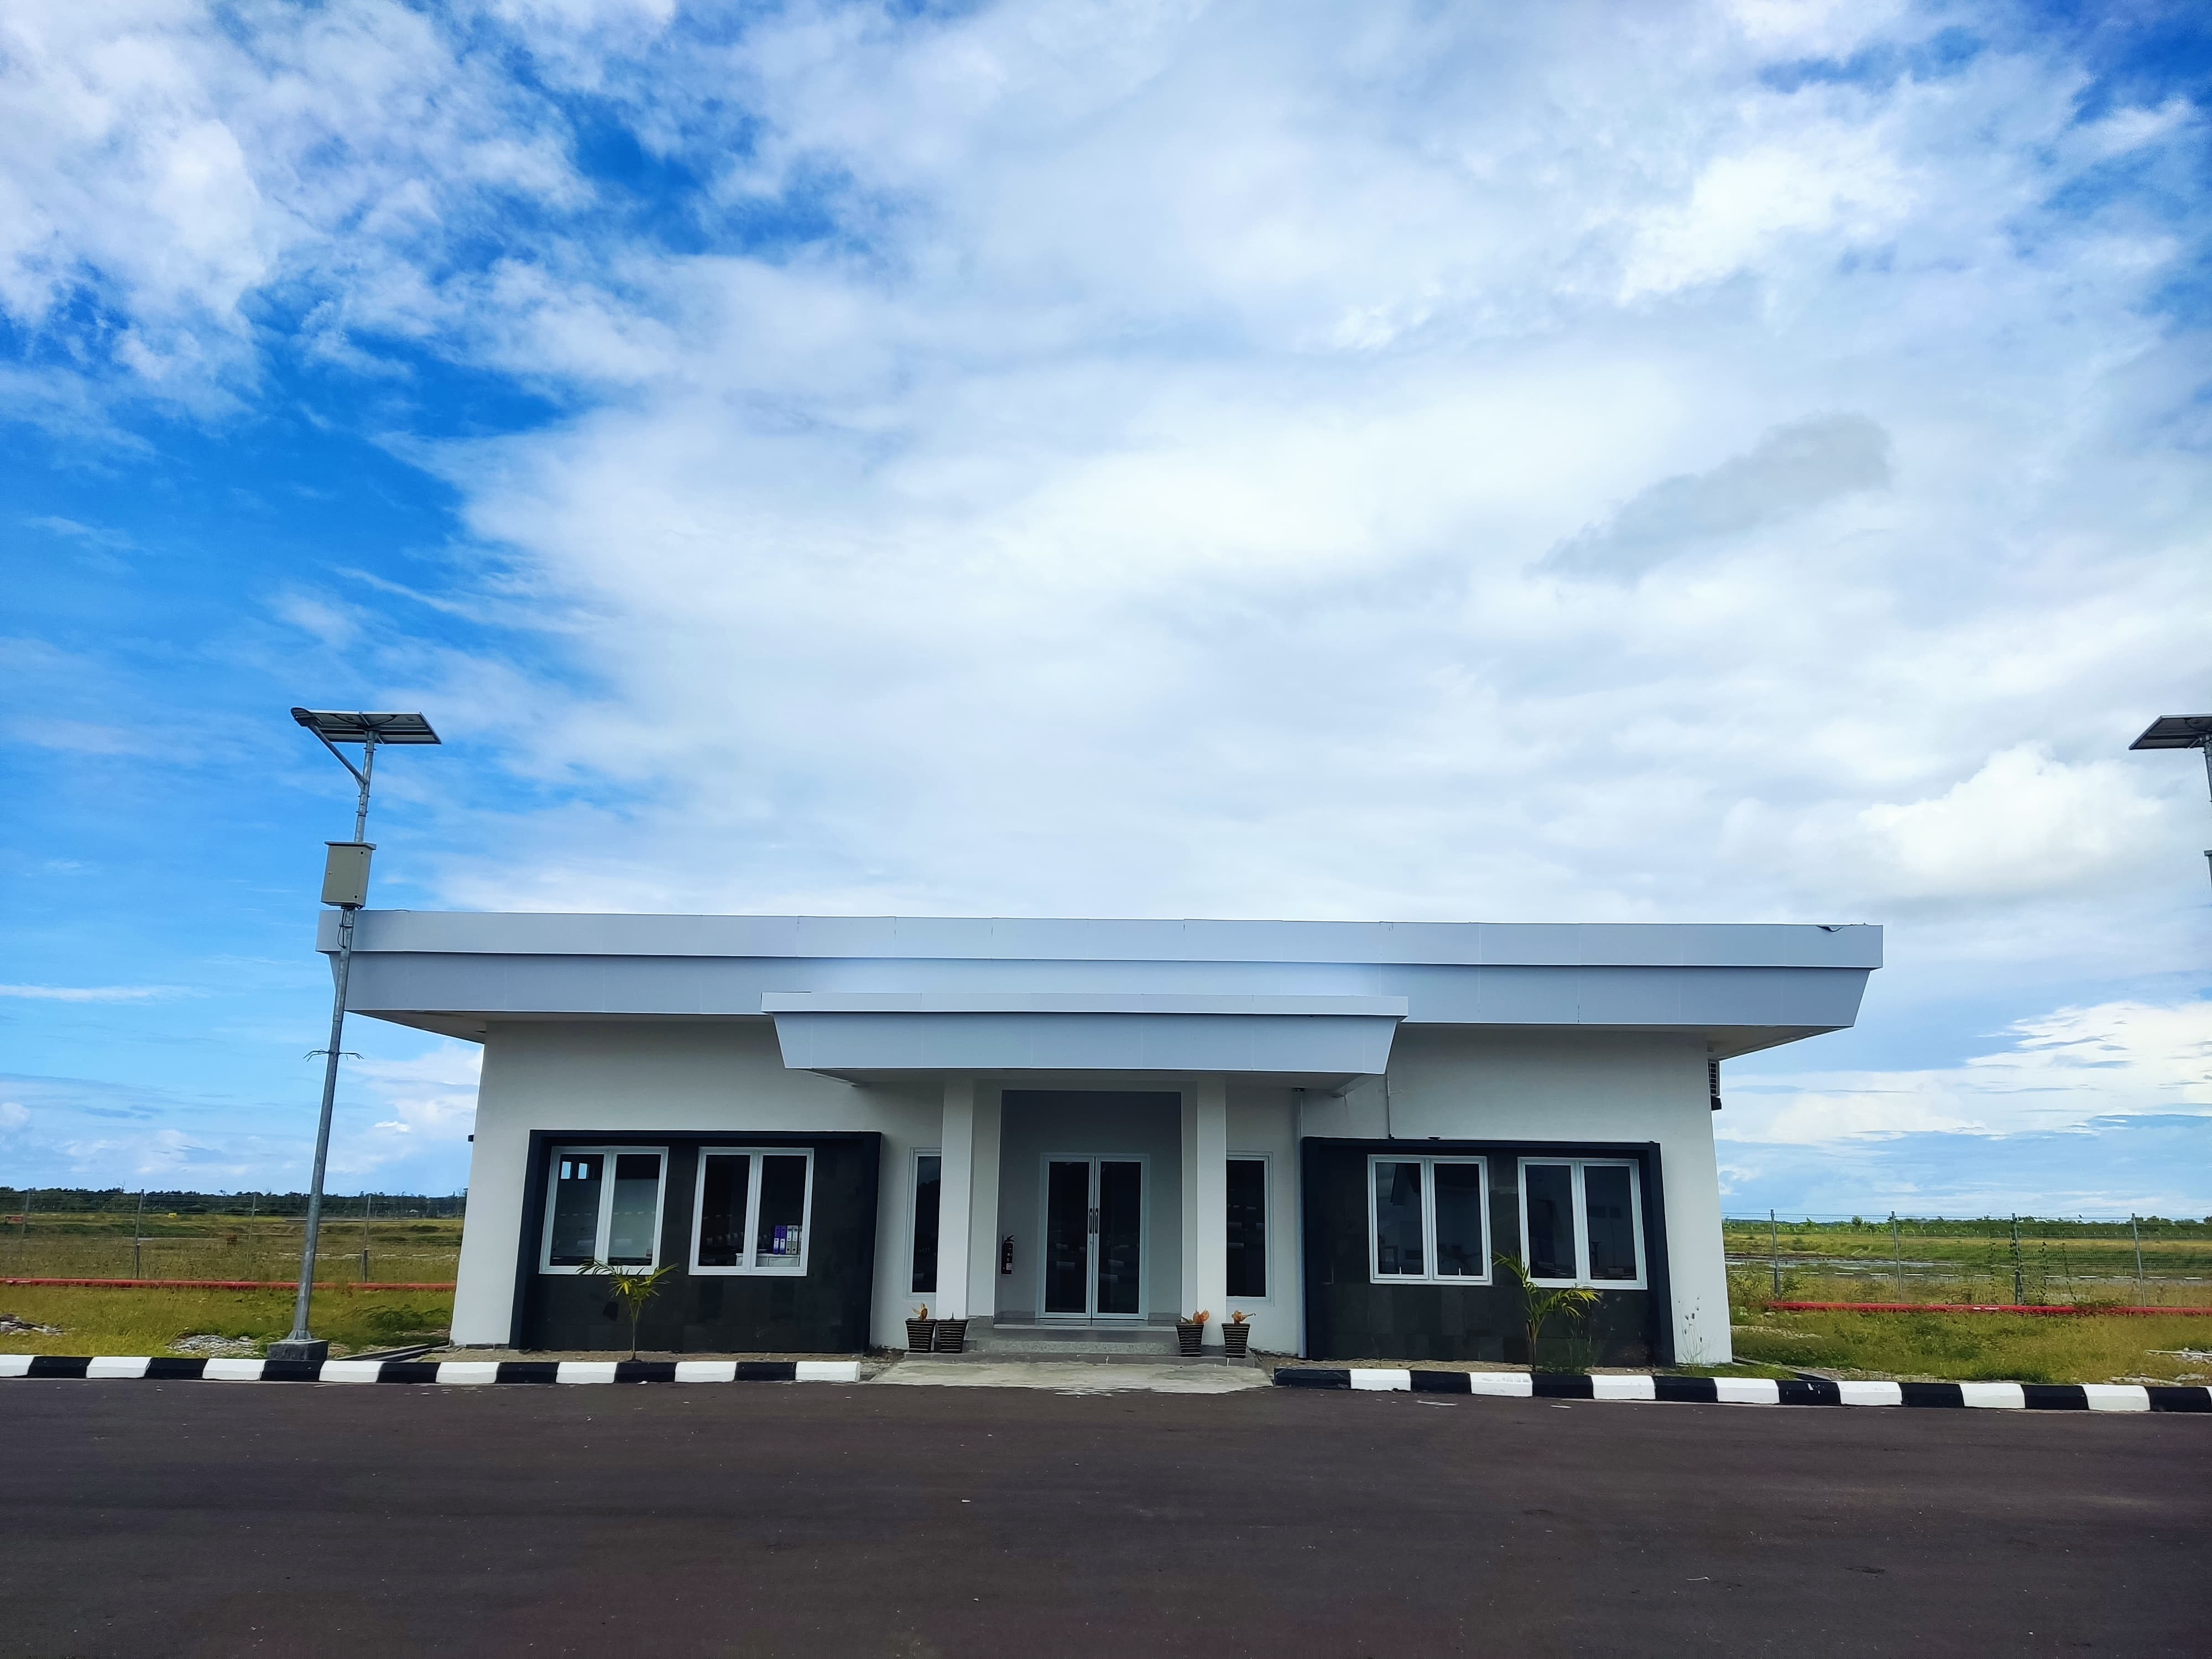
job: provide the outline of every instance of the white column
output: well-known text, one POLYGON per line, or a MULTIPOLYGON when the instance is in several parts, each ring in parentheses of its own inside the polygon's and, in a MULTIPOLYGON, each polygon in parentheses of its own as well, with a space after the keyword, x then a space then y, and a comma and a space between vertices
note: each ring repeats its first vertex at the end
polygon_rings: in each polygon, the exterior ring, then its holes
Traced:
POLYGON ((1208 1346, 1222 1346, 1213 1328, 1226 1318, 1226 1179, 1227 1122, 1225 1080, 1202 1080, 1182 1093, 1182 1149, 1183 1273, 1185 1315, 1203 1308, 1210 1313, 1208 1346))
POLYGON ((965 1318, 969 1313, 971 1221, 975 1183, 975 1085, 973 1078, 948 1077, 945 1081, 941 1140, 940 1230, 939 1249, 938 1294, 933 1313, 943 1318, 965 1318))
POLYGON ((967 1310, 969 1316, 985 1319, 995 1317, 998 1278, 999 1208, 1002 1105, 1000 1088, 987 1085, 974 1092, 972 1112, 973 1134, 969 1198, 970 1241, 967 1310))

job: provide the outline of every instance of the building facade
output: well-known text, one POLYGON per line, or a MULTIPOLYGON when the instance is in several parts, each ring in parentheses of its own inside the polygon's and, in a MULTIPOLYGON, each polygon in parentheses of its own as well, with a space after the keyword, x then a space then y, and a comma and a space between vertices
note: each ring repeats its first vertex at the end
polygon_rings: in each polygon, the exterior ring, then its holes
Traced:
POLYGON ((458 1344, 591 1350, 624 1342, 589 1264, 677 1267, 644 1321, 647 1346, 688 1352, 842 1352, 896 1345, 915 1306, 971 1321, 970 1335, 1164 1330, 1181 1314, 1247 1315, 1255 1349, 1317 1358, 1527 1359, 1519 1292, 1497 1261, 1514 1255, 1540 1284, 1586 1285, 1601 1293, 1578 1358, 1595 1364, 1721 1363, 1730 1352, 1712 1125, 1719 1060, 1851 1024, 1881 946, 1877 927, 1431 924, 362 913, 347 1000, 352 1011, 484 1045, 453 1338, 458 1344))

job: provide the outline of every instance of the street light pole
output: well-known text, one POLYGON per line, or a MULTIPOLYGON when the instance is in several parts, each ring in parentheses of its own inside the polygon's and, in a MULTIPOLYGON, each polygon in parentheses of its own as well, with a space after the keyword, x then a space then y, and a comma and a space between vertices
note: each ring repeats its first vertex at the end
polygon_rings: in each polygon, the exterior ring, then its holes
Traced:
POLYGON ((419 714, 343 713, 294 708, 294 719, 313 733, 355 778, 359 785, 352 841, 328 843, 322 902, 338 908, 338 946, 334 970, 334 995, 320 1104, 293 1322, 289 1335, 269 1348, 270 1358, 319 1363, 327 1358, 328 1344, 312 1336, 309 1324, 323 1194, 346 1008, 356 913, 365 904, 373 845, 364 841, 376 747, 392 743, 437 744, 439 738, 419 714), (345 740, 362 744, 362 765, 356 767, 336 745, 345 740))
MULTIPOLYGON (((2160 717, 2130 745, 2130 750, 2161 749, 2198 749, 2203 751, 2209 787, 2212 787, 2212 714, 2160 717)), ((2212 871, 2212 849, 2207 849, 2208 871, 2212 871)))

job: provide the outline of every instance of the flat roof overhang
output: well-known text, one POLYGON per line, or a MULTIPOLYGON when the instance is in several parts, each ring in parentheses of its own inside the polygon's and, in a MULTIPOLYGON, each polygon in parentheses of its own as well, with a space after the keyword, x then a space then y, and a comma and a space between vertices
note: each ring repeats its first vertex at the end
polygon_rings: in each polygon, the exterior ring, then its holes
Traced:
MULTIPOLYGON (((1881 952, 1879 928, 1664 924, 1634 926, 1187 922, 520 915, 363 911, 359 916, 348 1004, 351 1012, 459 1038, 481 1041, 495 1023, 775 1022, 790 1063, 842 1076, 910 1076, 950 1069, 922 1060, 943 1056, 975 1072, 1218 1071, 1254 1078, 1365 1075, 1374 1024, 1523 1030, 1668 1032, 1698 1037, 1720 1060, 1850 1026, 1881 952), (1399 1007, 1391 1016, 1365 1010, 1362 1000, 1399 1007)), ((321 948, 335 950, 335 917, 325 916, 321 948)))

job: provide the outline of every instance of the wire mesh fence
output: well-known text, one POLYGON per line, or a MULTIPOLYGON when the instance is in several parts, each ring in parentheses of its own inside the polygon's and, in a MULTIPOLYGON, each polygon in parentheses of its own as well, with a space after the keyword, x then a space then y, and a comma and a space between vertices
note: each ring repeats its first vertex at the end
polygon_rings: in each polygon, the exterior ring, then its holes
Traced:
POLYGON ((1728 1217, 1723 1223, 1733 1299, 1740 1306, 1769 1300, 2037 1306, 2194 1306, 2212 1304, 2212 1218, 1988 1216, 1969 1218, 1771 1212, 1728 1217))

